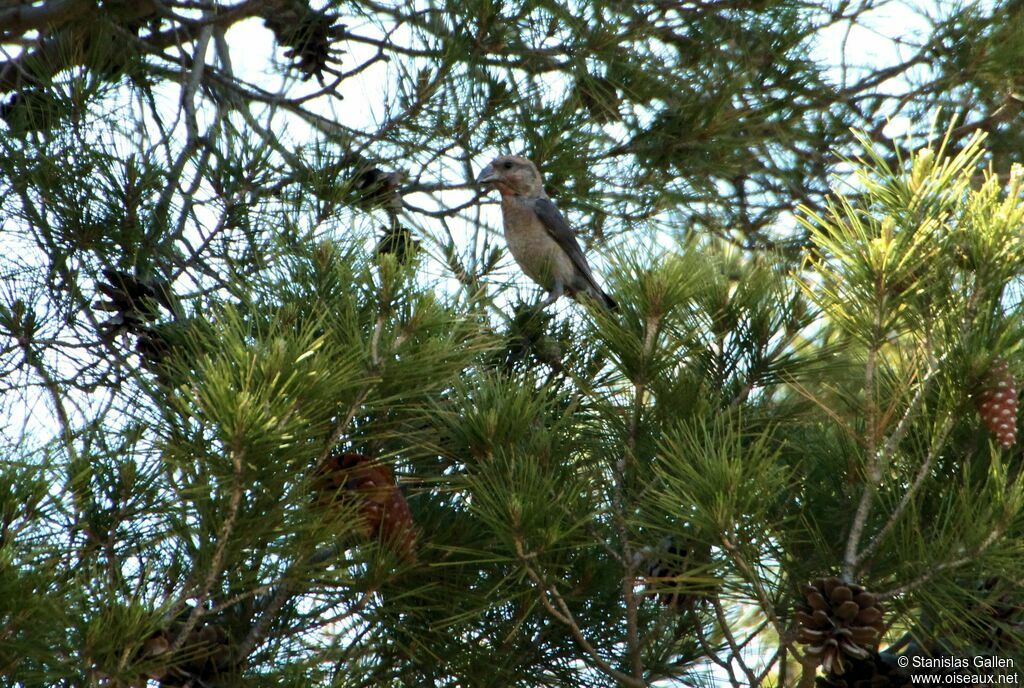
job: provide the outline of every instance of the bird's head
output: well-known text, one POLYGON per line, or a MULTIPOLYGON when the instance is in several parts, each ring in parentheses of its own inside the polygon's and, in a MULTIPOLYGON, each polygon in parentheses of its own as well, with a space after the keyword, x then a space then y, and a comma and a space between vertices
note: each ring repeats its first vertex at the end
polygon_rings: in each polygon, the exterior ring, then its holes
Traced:
POLYGON ((536 166, 529 160, 523 157, 510 155, 498 157, 482 170, 476 181, 480 184, 493 184, 503 195, 528 196, 543 196, 543 186, 541 176, 536 166))

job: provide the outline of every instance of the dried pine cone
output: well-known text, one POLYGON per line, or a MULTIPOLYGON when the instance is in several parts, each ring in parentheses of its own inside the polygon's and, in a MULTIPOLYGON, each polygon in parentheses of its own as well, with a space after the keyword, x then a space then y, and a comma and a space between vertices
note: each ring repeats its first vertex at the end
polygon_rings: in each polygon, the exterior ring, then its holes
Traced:
POLYGON ((265 26, 273 32, 278 43, 286 47, 285 56, 293 61, 292 67, 302 73, 304 81, 315 75, 323 83, 323 73, 332 58, 332 44, 345 36, 345 26, 338 23, 335 17, 324 11, 313 9, 305 0, 275 0, 267 4, 263 17, 265 26))
POLYGON ((838 675, 833 673, 817 678, 816 683, 819 688, 908 688, 912 685, 909 675, 898 667, 894 658, 890 656, 887 658, 877 652, 872 652, 868 659, 851 661, 844 674, 838 675))
POLYGON ((645 565, 647 576, 645 580, 648 592, 657 593, 660 604, 675 609, 693 606, 701 597, 690 590, 678 579, 687 572, 690 557, 694 554, 690 548, 671 537, 664 537, 656 549, 650 549, 646 554, 645 565))
POLYGON ((843 675, 849 661, 868 659, 877 648, 884 629, 883 613, 876 597, 858 586, 845 584, 837 578, 819 579, 804 588, 805 603, 798 606, 795 616, 799 624, 797 641, 807 644, 807 653, 818 657, 826 674, 843 675))
POLYGON ((505 333, 506 345, 505 349, 496 353, 496 363, 503 366, 510 371, 534 358, 538 362, 549 365, 554 371, 562 370, 562 350, 557 331, 551 327, 553 316, 545 311, 537 308, 531 304, 521 303, 514 306, 513 316, 505 333))
POLYGON ((318 469, 315 480, 319 504, 326 505, 352 499, 356 499, 362 518, 362 530, 367 537, 380 538, 391 546, 408 562, 415 562, 417 533, 409 507, 389 468, 379 463, 372 463, 368 457, 354 452, 331 456, 325 464, 318 469))
POLYGON ((351 203, 367 210, 385 208, 392 211, 399 211, 402 207, 402 198, 400 188, 406 179, 406 173, 402 171, 387 172, 375 166, 367 166, 363 164, 349 183, 353 195, 351 203))
POLYGON ((105 281, 97 281, 97 291, 108 300, 95 302, 94 308, 111 313, 111 317, 99 325, 101 333, 109 341, 123 333, 136 336, 136 350, 144 360, 152 364, 161 364, 172 348, 163 328, 167 325, 158 323, 163 309, 173 313, 172 294, 169 283, 163 279, 136 276, 119 270, 106 269, 102 271, 105 281))
POLYGON ((219 625, 207 623, 192 629, 185 638, 176 652, 169 654, 172 644, 182 629, 182 624, 175 622, 168 628, 157 631, 145 640, 137 658, 149 666, 146 677, 159 681, 161 687, 177 687, 205 685, 213 679, 234 672, 237 667, 230 638, 219 625))
POLYGON ((377 256, 386 255, 393 255, 398 263, 404 265, 420 250, 420 242, 413 237, 411 230, 393 221, 390 227, 385 227, 382 235, 376 246, 375 252, 377 256))
POLYGON ((575 93, 579 103, 587 109, 595 121, 604 123, 619 120, 623 117, 619 111, 621 99, 613 82, 605 77, 587 77, 577 80, 575 86, 575 93))
POLYGON ((1004 449, 1012 447, 1016 441, 1018 401, 1016 381, 1007 361, 998 358, 988 372, 985 388, 977 397, 976 402, 979 413, 985 425, 996 438, 1004 449))
POLYGON ((137 277, 125 272, 105 268, 102 272, 106 282, 97 282, 97 290, 110 300, 99 301, 94 304, 95 309, 114 313, 101 327, 110 337, 124 332, 136 333, 142 328, 159 317, 161 306, 171 310, 170 289, 166 281, 154 278, 137 277))
POLYGON ((144 328, 139 331, 136 342, 136 351, 147 361, 154 364, 160 364, 172 352, 173 347, 164 334, 162 329, 150 326, 144 328))

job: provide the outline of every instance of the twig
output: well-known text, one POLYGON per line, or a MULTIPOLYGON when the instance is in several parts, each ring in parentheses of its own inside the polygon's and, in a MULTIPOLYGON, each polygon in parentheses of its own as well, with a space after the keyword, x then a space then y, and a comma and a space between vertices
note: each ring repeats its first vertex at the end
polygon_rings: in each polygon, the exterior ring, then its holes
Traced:
POLYGON ((715 616, 724 637, 731 651, 732 658, 747 677, 749 681, 749 686, 754 686, 758 685, 755 675, 751 669, 747 666, 742 656, 742 648, 738 645, 732 632, 718 596, 716 595, 711 601, 715 616))
POLYGON ((730 402, 729 407, 731 410, 737 408, 747 399, 757 383, 760 376, 771 362, 774 359, 781 354, 785 347, 791 343, 798 332, 794 332, 790 336, 781 338, 779 342, 760 360, 758 365, 752 367, 747 380, 730 402))
POLYGON ((547 584, 530 564, 529 560, 535 558, 535 554, 527 553, 521 535, 515 534, 514 541, 517 554, 531 580, 537 585, 540 599, 546 610, 557 620, 567 626, 578 644, 589 656, 597 668, 625 685, 637 688, 645 688, 645 681, 619 671, 606 662, 583 634, 570 609, 555 587, 547 584))
POLYGON ((192 68, 187 81, 183 86, 180 99, 181 105, 186 114, 185 122, 187 131, 187 140, 191 142, 198 138, 198 126, 196 114, 195 96, 203 77, 203 73, 206 67, 206 56, 209 44, 213 34, 213 24, 207 24, 200 32, 200 36, 194 51, 192 68))
POLYGON ((246 599, 258 596, 268 592, 272 589, 272 586, 265 584, 232 596, 215 605, 205 612, 204 615, 215 615, 232 606, 246 599))
MULTIPOLYGON (((923 404, 925 396, 933 381, 944 358, 944 354, 929 364, 929 369, 917 389, 914 396, 894 430, 885 442, 882 451, 878 456, 876 437, 878 427, 872 428, 872 422, 869 418, 869 456, 871 461, 867 483, 864 488, 848 541, 843 563, 843 578, 849 583, 854 582, 858 566, 867 554, 858 550, 872 501, 882 477, 882 471, 891 462, 900 443, 909 430, 914 419, 923 404)), ((924 479, 941 442, 932 450, 916 478, 915 483, 904 497, 898 510, 900 514, 920 484, 924 479)), ((881 533, 867 549, 873 550, 880 538, 881 533)), ((882 530, 887 531, 893 521, 891 517, 882 530)), ((873 415, 877 413, 873 403, 869 407, 869 412, 873 415)), ((952 427, 948 421, 943 438, 952 427)), ((873 358, 869 353, 869 369, 873 363, 873 358)), ((873 395, 873 391, 869 388, 865 393, 873 395)), ((870 379, 872 374, 866 372, 866 377, 870 379)))
POLYGON ((789 633, 775 612, 775 605, 764 590, 760 582, 760 577, 740 551, 735 541, 729 537, 723 536, 722 541, 723 546, 742 573, 751 584, 760 608, 774 628, 780 640, 799 663, 805 662, 803 653, 796 648, 791 639, 789 633))
POLYGON ((727 662, 720 658, 717 651, 709 645, 707 637, 702 625, 698 623, 696 626, 696 637, 703 653, 710 661, 721 668, 728 674, 730 682, 733 686, 739 687, 743 684, 736 676, 735 671, 731 663, 727 662))
POLYGON ((850 530, 843 559, 842 578, 848 583, 852 583, 859 545, 881 477, 881 467, 877 449, 878 419, 878 412, 875 399, 874 379, 878 353, 876 346, 872 344, 865 367, 865 381, 866 411, 868 427, 867 448, 868 463, 866 479, 850 530))
POLYGON ((945 422, 920 468, 913 482, 902 497, 899 503, 883 526, 868 545, 858 553, 856 562, 858 566, 869 556, 874 552, 899 520, 914 496, 930 473, 931 466, 948 434, 952 429, 954 424, 952 419, 948 418, 945 422))
POLYGON ((1003 529, 998 527, 968 555, 955 560, 934 565, 923 575, 907 584, 882 593, 878 595, 879 599, 889 599, 906 593, 926 583, 943 571, 973 562, 993 543, 1002 535, 1003 529))
POLYGON ((71 425, 70 417, 64 405, 63 398, 57 383, 45 367, 39 355, 33 348, 27 332, 23 330, 12 333, 23 352, 24 359, 29 366, 34 369, 41 379, 54 407, 54 411, 60 424, 67 453, 72 462, 77 462, 77 451, 74 445, 74 432, 71 425))
MULTIPOLYGON (((300 563, 305 566, 314 566, 320 564, 337 555, 340 546, 335 545, 321 548, 308 557, 299 557, 289 568, 283 576, 274 595, 263 610, 260 617, 250 630, 246 637, 235 649, 238 661, 246 658, 249 654, 264 637, 271 621, 277 613, 297 591, 297 587, 288 580, 300 563)), ((354 613, 364 606, 364 602, 360 601, 349 613, 354 613)), ((366 595, 373 594, 369 590, 366 595)))
MULTIPOLYGON (((764 680, 779 661, 784 656, 785 646, 778 646, 772 656, 764 660, 765 664, 761 671, 755 675, 754 680, 751 685, 754 686, 762 686, 764 680)), ((781 678, 778 684, 780 687, 785 685, 781 678)), ((782 665, 780 665, 780 674, 782 671, 782 665)), ((752 634, 751 638, 755 637, 752 634)))
POLYGON ((654 348, 660 323, 660 315, 651 315, 646 319, 642 352, 643 364, 639 377, 634 384, 634 405, 629 427, 628 452, 624 452, 616 464, 613 476, 613 518, 623 548, 622 559, 625 563, 623 579, 623 593, 626 606, 626 643, 634 678, 643 681, 643 663, 639 633, 638 604, 633 588, 633 581, 636 577, 638 557, 631 544, 626 524, 625 489, 625 480, 630 460, 635 462, 639 435, 640 418, 646 401, 646 367, 654 348))
POLYGON ((243 466, 244 450, 237 446, 232 448, 231 453, 233 468, 233 483, 227 516, 218 535, 218 542, 205 580, 196 602, 185 623, 171 645, 169 651, 173 652, 181 648, 189 634, 203 613, 203 607, 217 578, 220 574, 228 543, 236 523, 243 494, 243 466))
MULTIPOLYGON (((321 465, 326 461, 346 430, 356 414, 374 387, 375 382, 371 379, 361 391, 350 407, 344 419, 336 426, 318 460, 317 465, 321 465)), ((381 362, 379 347, 385 319, 384 310, 379 310, 370 342, 370 357, 371 369, 375 372, 379 369, 381 362)))

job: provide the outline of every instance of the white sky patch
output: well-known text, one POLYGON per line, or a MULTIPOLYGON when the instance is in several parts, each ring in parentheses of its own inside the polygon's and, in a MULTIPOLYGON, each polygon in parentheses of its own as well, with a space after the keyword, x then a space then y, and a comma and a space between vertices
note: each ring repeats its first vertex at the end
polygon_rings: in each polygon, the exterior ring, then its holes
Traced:
POLYGON ((897 139, 906 135, 911 131, 912 125, 912 120, 906 116, 900 115, 892 118, 882 130, 882 134, 887 138, 892 139, 897 139))
POLYGON ((899 64, 908 58, 908 53, 930 33, 931 25, 920 4, 910 4, 902 2, 887 2, 860 15, 855 22, 840 22, 819 31, 813 44, 812 58, 819 63, 834 65, 833 77, 840 86, 847 86, 868 73, 899 64))

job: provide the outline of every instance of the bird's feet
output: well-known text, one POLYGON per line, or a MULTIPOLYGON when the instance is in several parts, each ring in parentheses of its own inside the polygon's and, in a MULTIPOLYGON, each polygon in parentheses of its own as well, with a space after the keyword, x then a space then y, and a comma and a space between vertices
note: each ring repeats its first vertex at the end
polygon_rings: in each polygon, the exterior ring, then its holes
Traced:
POLYGON ((546 298, 539 302, 536 308, 539 311, 545 309, 559 299, 564 293, 564 286, 560 283, 556 283, 552 289, 549 292, 546 298))

